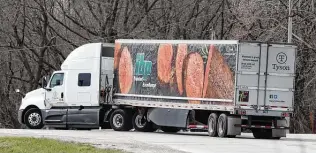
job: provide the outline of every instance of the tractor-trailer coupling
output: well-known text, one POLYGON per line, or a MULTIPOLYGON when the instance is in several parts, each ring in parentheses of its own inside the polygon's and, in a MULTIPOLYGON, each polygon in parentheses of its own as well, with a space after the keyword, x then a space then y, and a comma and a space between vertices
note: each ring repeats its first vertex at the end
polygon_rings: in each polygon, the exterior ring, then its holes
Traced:
POLYGON ((243 129, 250 129, 256 138, 276 138, 285 137, 293 107, 296 47, 291 44, 240 41, 234 40, 123 40, 116 40, 115 44, 101 43, 95 43, 83 45, 71 52, 61 66, 61 70, 53 73, 49 80, 44 77, 42 88, 27 93, 23 98, 19 113, 19 121, 31 128, 40 128, 44 125, 60 128, 111 128, 117 131, 126 131, 133 128, 139 131, 154 131, 158 129, 167 132, 176 132, 182 129, 201 130, 207 131, 210 136, 229 137, 239 135, 243 129))

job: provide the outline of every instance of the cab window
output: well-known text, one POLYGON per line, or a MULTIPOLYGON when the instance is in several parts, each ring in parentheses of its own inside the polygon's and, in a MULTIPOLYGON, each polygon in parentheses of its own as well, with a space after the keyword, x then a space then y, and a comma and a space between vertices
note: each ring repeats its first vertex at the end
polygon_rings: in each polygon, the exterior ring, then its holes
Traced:
POLYGON ((61 86, 63 83, 64 74, 62 73, 57 73, 55 74, 54 74, 51 80, 50 85, 49 87, 52 88, 56 86, 61 86))
POLYGON ((85 87, 86 85, 86 87, 91 85, 91 73, 79 73, 78 76, 78 86, 83 87, 85 87))

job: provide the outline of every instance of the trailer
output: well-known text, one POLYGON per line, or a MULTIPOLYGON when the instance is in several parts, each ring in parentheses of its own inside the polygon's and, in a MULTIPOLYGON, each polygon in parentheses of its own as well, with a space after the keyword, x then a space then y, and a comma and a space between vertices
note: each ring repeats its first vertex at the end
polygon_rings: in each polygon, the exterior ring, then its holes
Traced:
POLYGON ((83 45, 72 51, 61 66, 61 71, 54 72, 49 80, 43 77, 42 88, 29 92, 23 97, 18 116, 20 122, 31 128, 41 128, 45 125, 52 127, 65 129, 72 128, 104 128, 109 127, 117 131, 128 131, 132 129, 145 132, 152 132, 160 129, 165 132, 177 132, 181 130, 202 131, 208 132, 211 137, 234 137, 241 134, 243 129, 251 129, 255 138, 275 138, 286 137, 286 130, 290 127, 287 118, 291 117, 293 111, 296 46, 292 44, 265 42, 255 42, 235 40, 143 40, 117 39, 114 44, 104 43, 94 43, 83 45))

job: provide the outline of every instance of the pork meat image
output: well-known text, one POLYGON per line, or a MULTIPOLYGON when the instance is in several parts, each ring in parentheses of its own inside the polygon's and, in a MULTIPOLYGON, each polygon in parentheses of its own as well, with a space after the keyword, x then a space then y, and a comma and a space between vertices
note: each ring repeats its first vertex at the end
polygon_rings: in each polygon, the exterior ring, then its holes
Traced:
MULTIPOLYGON (((204 75, 204 67, 203 60, 200 54, 196 52, 195 52, 188 54, 188 55, 185 60, 184 71, 184 81, 185 89, 187 97, 201 98, 202 96, 203 87, 204 75)), ((200 101, 193 100, 189 100, 189 103, 200 103, 200 101)))
POLYGON ((157 70, 158 78, 161 83, 169 83, 170 79, 171 79, 172 61, 173 52, 172 45, 170 44, 161 44, 159 47, 158 51, 157 60, 157 70))
POLYGON ((130 90, 132 86, 133 82, 133 71, 132 58, 130 53, 127 47, 124 47, 122 52, 121 53, 119 62, 118 66, 119 80, 119 84, 121 93, 127 94, 130 90))
POLYGON ((206 65, 205 76, 203 92, 203 97, 206 98, 210 98, 229 99, 233 99, 234 90, 233 75, 229 67, 226 63, 223 57, 219 51, 217 50, 215 46, 211 45, 209 50, 208 59, 206 65))
POLYGON ((121 45, 120 43, 115 43, 114 59, 114 69, 116 70, 117 69, 120 57, 120 53, 121 45))
POLYGON ((176 78, 178 90, 179 94, 182 95, 183 93, 183 63, 185 58, 187 54, 187 45, 185 44, 179 44, 178 46, 176 60, 176 78))

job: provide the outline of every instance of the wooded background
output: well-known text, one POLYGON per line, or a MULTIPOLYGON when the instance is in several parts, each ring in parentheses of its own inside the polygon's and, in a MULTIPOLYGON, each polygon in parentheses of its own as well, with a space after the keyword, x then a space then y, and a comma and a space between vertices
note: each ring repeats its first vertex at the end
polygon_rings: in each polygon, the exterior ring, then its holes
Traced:
MULTIPOLYGON (((117 38, 145 39, 231 39, 287 42, 288 0, 9 0, 0 0, 0 127, 13 128, 20 128, 21 125, 17 122, 17 112, 22 98, 14 92, 17 87, 25 92, 38 88, 41 77, 59 69, 62 62, 73 49, 83 44, 91 42, 113 42, 117 38)), ((295 112, 294 117, 291 121, 291 132, 300 133, 310 133, 312 128, 310 113, 316 109, 316 48, 316 0, 293 0, 292 16, 293 20, 293 42, 298 46, 296 86, 295 97, 295 112)))

